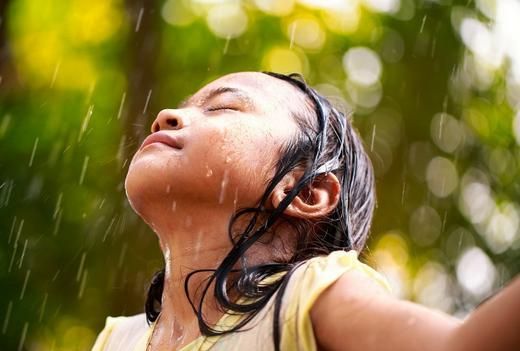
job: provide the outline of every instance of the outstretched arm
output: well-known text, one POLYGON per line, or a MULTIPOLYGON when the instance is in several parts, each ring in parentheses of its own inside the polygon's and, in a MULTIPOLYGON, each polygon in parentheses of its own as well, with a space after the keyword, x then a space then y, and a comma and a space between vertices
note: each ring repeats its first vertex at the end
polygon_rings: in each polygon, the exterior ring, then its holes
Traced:
POLYGON ((501 292, 478 308, 464 322, 447 315, 410 302, 398 300, 390 296, 374 282, 356 271, 346 273, 319 297, 311 312, 312 323, 319 348, 323 350, 347 350, 382 351, 391 350, 410 351, 414 350, 429 351, 482 351, 486 350, 501 351, 520 350, 520 277, 515 280, 501 292))

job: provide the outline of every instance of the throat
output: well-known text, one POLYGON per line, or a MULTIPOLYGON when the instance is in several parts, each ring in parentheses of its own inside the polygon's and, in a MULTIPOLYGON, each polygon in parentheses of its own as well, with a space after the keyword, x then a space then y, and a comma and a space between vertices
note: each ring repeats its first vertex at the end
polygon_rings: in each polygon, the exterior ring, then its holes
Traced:
POLYGON ((148 342, 147 351, 170 350, 168 349, 180 350, 185 346, 193 342, 201 336, 198 327, 198 322, 188 327, 184 326, 173 318, 169 319, 164 316, 160 315, 154 325, 148 342))

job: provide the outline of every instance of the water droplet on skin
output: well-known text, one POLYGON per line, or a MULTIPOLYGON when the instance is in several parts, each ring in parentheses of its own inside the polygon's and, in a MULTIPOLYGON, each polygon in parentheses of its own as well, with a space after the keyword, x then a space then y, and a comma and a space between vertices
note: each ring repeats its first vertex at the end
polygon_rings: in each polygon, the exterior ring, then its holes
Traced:
POLYGON ((206 173, 206 177, 211 177, 213 174, 212 168, 211 170, 207 165, 206 167, 207 171, 206 173))
POLYGON ((224 200, 225 194, 226 189, 229 182, 228 170, 227 169, 224 171, 224 175, 223 178, 221 182, 221 190, 219 196, 219 204, 222 204, 224 200))
POLYGON ((172 201, 172 205, 171 208, 172 212, 175 212, 176 210, 176 201, 174 201, 176 200, 172 201))
POLYGON ((166 193, 169 194, 171 189, 171 185, 169 183, 166 187, 166 193))
POLYGON ((226 164, 230 163, 232 159, 231 158, 230 156, 227 156, 225 160, 225 161, 226 164))

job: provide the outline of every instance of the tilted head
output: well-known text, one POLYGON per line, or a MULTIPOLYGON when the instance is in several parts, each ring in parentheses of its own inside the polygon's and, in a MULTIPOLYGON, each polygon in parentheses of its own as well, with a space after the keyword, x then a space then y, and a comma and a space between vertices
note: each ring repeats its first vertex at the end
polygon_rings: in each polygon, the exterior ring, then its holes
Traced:
MULTIPOLYGON (((349 118, 335 108, 328 100, 306 84, 300 76, 271 73, 243 72, 225 76, 205 86, 176 110, 162 110, 152 127, 152 134, 174 129, 178 153, 173 155, 171 150, 156 150, 147 154, 142 148, 134 158, 126 182, 127 194, 134 208, 145 219, 164 204, 154 199, 164 199, 164 185, 170 185, 169 196, 181 202, 196 198, 198 206, 227 206, 233 210, 227 235, 230 242, 230 250, 208 280, 204 293, 214 284, 214 295, 222 308, 246 314, 246 318, 228 332, 239 329, 255 316, 277 291, 278 310, 285 285, 295 267, 309 258, 339 250, 363 250, 369 231, 375 202, 374 179, 371 163, 349 118), (288 227, 291 239, 287 241, 287 255, 275 255, 265 262, 244 260, 265 237, 276 237, 280 229, 286 232, 288 227), (241 304, 228 296, 229 288, 236 289, 238 297, 248 295, 253 302, 241 304), (279 272, 288 273, 266 286, 258 287, 264 278, 279 272), (155 171, 147 177, 140 176, 142 169, 155 171), (207 177, 209 168, 215 177, 207 177), (167 173, 171 183, 163 181, 167 173), (146 187, 152 190, 145 192, 140 190, 146 187)), ((161 301, 164 272, 159 272, 152 282, 146 306, 148 321, 155 321, 160 310, 153 306, 161 301)), ((201 331, 207 335, 222 334, 205 322, 202 312, 203 299, 191 304, 198 315, 201 331)), ((275 345, 280 340, 275 326, 275 345)))

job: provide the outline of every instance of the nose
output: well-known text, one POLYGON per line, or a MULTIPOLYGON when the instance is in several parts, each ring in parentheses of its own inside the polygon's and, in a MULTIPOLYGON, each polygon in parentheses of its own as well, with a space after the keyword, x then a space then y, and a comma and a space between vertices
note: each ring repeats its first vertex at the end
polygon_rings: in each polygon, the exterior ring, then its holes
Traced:
POLYGON ((151 127, 151 133, 157 132, 161 130, 173 130, 180 129, 187 125, 187 117, 182 115, 177 109, 162 109, 158 114, 151 127))

